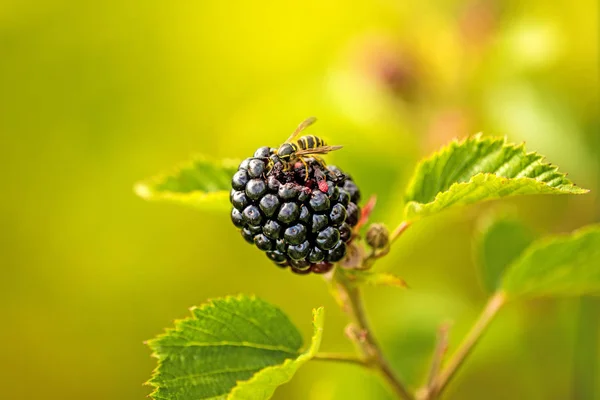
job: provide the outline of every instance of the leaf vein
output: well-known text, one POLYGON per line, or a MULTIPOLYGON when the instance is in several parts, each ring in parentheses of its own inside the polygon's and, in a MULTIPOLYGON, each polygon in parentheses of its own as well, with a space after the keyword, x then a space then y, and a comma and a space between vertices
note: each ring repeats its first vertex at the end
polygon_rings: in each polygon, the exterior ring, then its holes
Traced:
MULTIPOLYGON (((264 368, 264 366, 253 366, 255 367, 235 368, 228 368, 219 370, 207 371, 202 373, 185 375, 179 376, 173 378, 167 379, 162 379, 160 383, 171 383, 176 382, 180 380, 189 379, 199 378, 222 374, 230 373, 245 372, 255 371, 264 368)), ((228 393, 224 393, 223 395, 228 393)))
POLYGON ((211 315, 206 314, 202 314, 202 318, 205 318, 210 319, 219 323, 225 327, 230 333, 232 333, 235 338, 241 340, 241 338, 237 333, 237 332, 230 327, 228 323, 217 318, 211 315))
POLYGON ((296 356, 299 354, 298 351, 291 349, 287 346, 263 344, 251 342, 242 341, 238 342, 224 341, 218 342, 204 342, 188 341, 188 342, 180 344, 175 343, 166 345, 172 347, 224 347, 228 346, 235 347, 245 347, 263 350, 274 351, 278 351, 290 354, 296 356))
POLYGON ((237 313, 231 310, 226 307, 224 307, 219 304, 215 304, 215 307, 220 309, 228 313, 241 319, 246 322, 255 327, 257 331, 261 333, 266 339, 272 342, 277 342, 277 340, 276 340, 264 331, 260 325, 251 319, 247 317, 242 314, 237 313))
POLYGON ((212 337, 216 339, 217 339, 221 338, 217 335, 213 333, 198 327, 191 324, 189 325, 187 325, 187 327, 193 330, 207 335, 212 337))

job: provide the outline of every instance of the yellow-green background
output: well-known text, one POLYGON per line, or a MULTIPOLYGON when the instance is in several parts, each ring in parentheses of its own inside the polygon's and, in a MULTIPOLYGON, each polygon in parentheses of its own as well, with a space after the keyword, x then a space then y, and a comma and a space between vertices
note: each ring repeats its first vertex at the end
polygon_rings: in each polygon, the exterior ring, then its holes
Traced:
MULTIPOLYGON (((563 232, 599 220, 598 9, 597 1, 316 1, 288 2, 3 0, 0 4, 0 154, 2 185, 0 200, 0 399, 142 399, 150 390, 143 385, 155 364, 143 342, 208 298, 241 292, 254 293, 280 306, 309 336, 311 307, 326 306, 325 350, 351 351, 342 334, 345 321, 318 276, 296 276, 272 266, 260 252, 244 243, 225 215, 203 213, 173 205, 146 203, 133 195, 133 183, 199 153, 240 158, 251 155, 258 146, 280 144, 301 120, 313 114, 320 120, 310 131, 346 148, 329 159, 352 173, 366 196, 377 194, 380 202, 373 218, 392 225, 401 219, 401 193, 417 160, 453 138, 479 132, 506 136, 546 155, 577 183, 593 190, 589 196, 517 199, 454 211, 417 223, 378 267, 404 276, 412 289, 366 289, 366 300, 373 325, 393 363, 414 387, 421 382, 438 323, 453 319, 452 346, 456 344, 485 302, 472 254, 472 241, 482 215, 506 206, 540 234, 563 232)), ((592 397, 593 362, 598 354, 598 305, 588 299, 584 318, 579 318, 579 299, 548 299, 508 305, 448 390, 448 399, 572 399, 577 385, 583 400, 592 397), (586 334, 577 339, 581 319, 586 334)), ((378 381, 354 367, 311 363, 276 393, 276 399, 387 399, 378 381)))

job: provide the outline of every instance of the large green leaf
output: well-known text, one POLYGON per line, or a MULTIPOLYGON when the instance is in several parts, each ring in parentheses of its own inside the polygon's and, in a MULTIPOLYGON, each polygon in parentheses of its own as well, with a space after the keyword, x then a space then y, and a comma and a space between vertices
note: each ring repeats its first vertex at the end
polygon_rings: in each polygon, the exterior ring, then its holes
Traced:
POLYGON ((582 229, 571 234, 547 238, 534 242, 507 270, 503 280, 502 287, 509 297, 531 296, 567 295, 600 294, 600 224, 582 229))
POLYGON ((301 354, 302 338, 297 329, 279 309, 255 297, 239 296, 214 300, 198 308, 191 309, 192 317, 177 321, 174 328, 150 341, 149 345, 158 359, 158 366, 149 382, 155 389, 151 395, 155 400, 244 399, 268 399, 277 386, 287 382, 301 365, 312 357, 320 345, 323 319, 322 309, 313 311, 315 331, 310 348, 301 354))
POLYGON ((419 164, 406 192, 406 218, 413 219, 441 211, 452 206, 464 205, 482 201, 517 195, 552 193, 550 194, 575 194, 586 193, 587 190, 576 187, 564 174, 559 172, 557 167, 543 162, 543 157, 536 153, 527 153, 523 145, 508 144, 503 138, 483 138, 479 135, 460 141, 455 141, 419 164))
POLYGON ((193 160, 180 166, 169 173, 165 173, 137 183, 134 187, 135 193, 146 200, 157 201, 165 201, 185 204, 204 209, 226 209, 230 207, 228 200, 231 187, 231 178, 237 170, 239 162, 232 160, 213 161, 203 156, 198 156, 193 160))
POLYGON ((492 293, 497 290, 504 272, 509 265, 528 247, 535 238, 534 233, 520 221, 514 218, 503 215, 498 215, 487 219, 481 229, 478 231, 473 248, 474 249, 476 261, 480 268, 480 274, 483 285, 488 292, 492 293))
POLYGON ((238 383, 229 396, 227 400, 258 400, 270 398, 277 387, 278 386, 289 381, 301 365, 313 358, 319 349, 322 337, 323 327, 323 308, 313 309, 313 327, 314 331, 310 347, 303 353, 296 358, 286 360, 283 364, 265 368, 254 375, 250 380, 238 383))

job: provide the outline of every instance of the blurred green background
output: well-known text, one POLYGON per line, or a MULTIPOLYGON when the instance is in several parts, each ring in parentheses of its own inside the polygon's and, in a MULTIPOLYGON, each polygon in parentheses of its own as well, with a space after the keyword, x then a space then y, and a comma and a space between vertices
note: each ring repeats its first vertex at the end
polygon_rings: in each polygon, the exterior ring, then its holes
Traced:
MULTIPOLYGON (((310 131, 346 148, 330 156, 330 161, 351 172, 366 196, 376 194, 379 200, 374 219, 393 225, 401 219, 401 193, 418 159, 454 138, 482 131, 527 142, 528 149, 542 152, 580 185, 593 190, 588 196, 522 198, 465 208, 416 223, 378 268, 404 276, 412 289, 366 289, 366 301, 372 323, 395 367, 415 387, 422 382, 438 324, 453 319, 451 345, 455 346, 484 304, 486 296, 478 279, 472 244, 483 214, 508 209, 540 235, 568 231, 600 219, 600 137, 598 67, 598 3, 594 1, 397 1, 327 2, 105 1, 101 2, 4 0, 0 5, 0 146, 3 188, 0 198, 0 263, 0 383, 2 399, 142 399, 151 390, 143 384, 156 363, 143 343, 208 298, 241 292, 253 293, 283 308, 309 337, 311 307, 326 306, 324 350, 351 351, 342 333, 346 322, 318 276, 296 276, 274 267, 260 252, 244 243, 226 215, 202 213, 173 205, 146 203, 132 194, 133 183, 201 152, 216 157, 247 157, 260 145, 278 145, 307 116, 316 115, 320 120, 310 131)), ((593 299, 543 299, 507 306, 448 390, 447 399, 590 399, 599 394, 597 369, 600 308, 593 299)), ((314 363, 304 366, 293 381, 277 390, 276 399, 388 399, 378 380, 353 367, 314 363)))

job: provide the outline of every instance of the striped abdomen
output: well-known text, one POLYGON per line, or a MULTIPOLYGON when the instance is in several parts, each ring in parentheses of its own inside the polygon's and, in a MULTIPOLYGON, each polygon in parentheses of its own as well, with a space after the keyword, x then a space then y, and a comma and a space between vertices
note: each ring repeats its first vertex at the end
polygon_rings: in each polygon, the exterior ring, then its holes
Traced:
POLYGON ((316 136, 312 135, 306 135, 308 136, 303 136, 298 139, 297 144, 299 148, 303 150, 312 149, 320 147, 325 146, 326 144, 324 140, 316 136))

